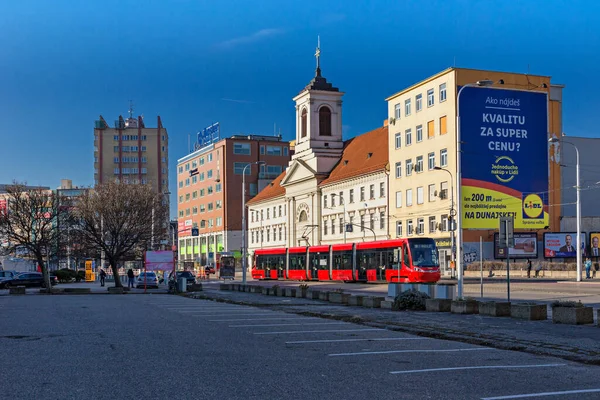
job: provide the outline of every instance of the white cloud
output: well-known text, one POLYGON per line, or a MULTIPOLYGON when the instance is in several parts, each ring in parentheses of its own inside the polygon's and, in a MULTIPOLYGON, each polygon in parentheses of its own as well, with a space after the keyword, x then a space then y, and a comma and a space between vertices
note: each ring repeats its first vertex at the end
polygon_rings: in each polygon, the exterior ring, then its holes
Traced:
POLYGON ((236 46, 241 45, 253 43, 272 37, 283 34, 285 30, 276 28, 270 28, 266 29, 262 29, 247 36, 244 36, 231 39, 216 44, 216 48, 227 49, 232 48, 236 46))

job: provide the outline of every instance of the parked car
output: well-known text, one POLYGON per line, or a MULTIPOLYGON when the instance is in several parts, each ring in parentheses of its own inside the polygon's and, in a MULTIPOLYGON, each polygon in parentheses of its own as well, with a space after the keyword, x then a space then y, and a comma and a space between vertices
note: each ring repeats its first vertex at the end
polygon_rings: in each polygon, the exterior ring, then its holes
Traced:
POLYGON ((158 289, 159 285, 158 278, 155 272, 151 271, 146 271, 148 272, 142 272, 138 275, 136 284, 137 288, 144 288, 145 285, 148 289, 153 287, 158 289))
MULTIPOLYGON (((191 285, 196 283, 196 279, 193 272, 189 271, 178 271, 176 272, 177 282, 181 277, 186 278, 186 285, 191 285)), ((169 281, 173 279, 172 272, 169 277, 169 281)))
MULTIPOLYGON (((14 276, 10 279, 0 281, 0 287, 5 289, 11 287, 19 286, 34 287, 45 287, 46 285, 44 281, 43 274, 38 272, 24 272, 26 273, 21 273, 14 276)), ((50 275, 51 286, 57 285, 58 281, 57 277, 53 275, 50 275)))
POLYGON ((18 272, 10 270, 2 270, 4 271, 0 271, 0 281, 11 279, 15 276, 18 275, 18 272))

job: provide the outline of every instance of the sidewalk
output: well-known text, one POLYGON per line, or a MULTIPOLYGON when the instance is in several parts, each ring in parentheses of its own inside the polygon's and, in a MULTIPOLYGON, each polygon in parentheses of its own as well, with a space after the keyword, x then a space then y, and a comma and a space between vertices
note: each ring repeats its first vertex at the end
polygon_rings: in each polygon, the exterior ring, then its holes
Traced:
POLYGON ((469 343, 496 348, 552 356, 574 361, 600 365, 600 328, 596 325, 579 326, 553 324, 551 320, 541 321, 527 321, 503 317, 491 317, 476 315, 460 315, 448 313, 440 313, 408 311, 396 311, 349 306, 335 305, 327 302, 297 298, 266 296, 261 294, 227 291, 221 291, 216 287, 211 285, 202 292, 188 295, 190 297, 224 301, 261 307, 297 314, 349 321, 369 326, 407 332, 416 335, 469 343))

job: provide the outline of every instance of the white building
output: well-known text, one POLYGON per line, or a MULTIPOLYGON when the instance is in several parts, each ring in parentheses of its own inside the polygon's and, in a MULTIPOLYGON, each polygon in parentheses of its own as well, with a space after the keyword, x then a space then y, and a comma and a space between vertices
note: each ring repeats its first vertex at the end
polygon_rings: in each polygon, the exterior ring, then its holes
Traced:
POLYGON ((317 61, 316 77, 294 98, 296 105, 296 142, 295 153, 287 169, 260 193, 248 202, 248 250, 251 257, 256 249, 265 248, 325 245, 336 243, 379 240, 388 239, 388 214, 387 210, 388 178, 388 130, 387 125, 346 141, 342 140, 342 93, 323 78, 317 61))

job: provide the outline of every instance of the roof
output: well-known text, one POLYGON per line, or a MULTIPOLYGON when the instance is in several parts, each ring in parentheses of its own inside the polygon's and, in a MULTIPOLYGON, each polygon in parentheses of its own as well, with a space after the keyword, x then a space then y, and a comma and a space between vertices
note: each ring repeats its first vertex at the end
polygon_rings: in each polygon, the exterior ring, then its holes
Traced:
POLYGON ((280 183, 285 176, 287 171, 284 171, 261 191, 254 197, 250 200, 245 203, 247 204, 251 204, 277 197, 285 195, 285 188, 282 187, 280 183))
MULTIPOLYGON (((389 159, 388 148, 388 127, 384 126, 345 141, 342 155, 339 161, 325 180, 321 182, 321 186, 337 182, 354 177, 363 175, 383 170, 386 168, 389 159)), ((277 197, 285 195, 285 188, 280 185, 286 174, 285 171, 276 178, 264 189, 253 198, 246 203, 252 204, 277 197)))
POLYGON ((351 139, 345 142, 342 156, 340 160, 325 180, 321 182, 321 186, 329 184, 353 177, 367 174, 385 169, 389 161, 388 144, 388 127, 384 126, 371 131, 351 139))

